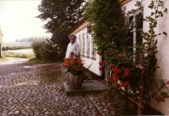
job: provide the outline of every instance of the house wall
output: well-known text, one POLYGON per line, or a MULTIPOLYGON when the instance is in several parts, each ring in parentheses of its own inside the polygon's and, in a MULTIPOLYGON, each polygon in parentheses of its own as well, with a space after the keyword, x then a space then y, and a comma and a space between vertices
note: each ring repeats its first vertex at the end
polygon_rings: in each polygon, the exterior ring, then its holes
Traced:
MULTIPOLYGON (((158 37, 158 41, 157 45, 158 49, 157 58, 158 59, 157 66, 161 67, 157 69, 156 74, 156 79, 165 79, 169 80, 169 14, 168 12, 164 17, 159 20, 158 25, 157 32, 159 33, 165 31, 168 35, 168 36, 162 35, 158 37)), ((153 102, 152 106, 160 111, 164 114, 168 114, 169 116, 169 99, 166 99, 165 103, 159 103, 155 101, 156 102, 153 102)), ((168 0, 164 0, 165 1, 164 4, 166 9, 167 7, 169 11, 169 2, 168 0)), ((169 88, 168 91, 169 93, 169 88)))
POLYGON ((75 34, 77 38, 77 42, 80 46, 81 52, 81 58, 84 63, 84 66, 87 68, 89 68, 89 70, 99 76, 103 75, 102 74, 102 71, 99 70, 99 62, 101 61, 101 57, 96 53, 97 51, 93 49, 95 49, 93 45, 93 39, 91 34, 89 33, 87 33, 87 27, 86 27, 88 24, 89 23, 85 21, 84 23, 83 23, 72 32, 72 34, 75 34), (87 46, 89 47, 90 45, 90 49, 91 50, 87 49, 87 46), (95 54, 93 54, 91 53, 95 52, 95 54), (84 51, 83 53, 83 49, 84 47, 84 51), (89 51, 91 52, 88 52, 89 51))
MULTIPOLYGON (((159 33, 164 31, 168 33, 168 36, 163 35, 159 36, 158 37, 157 50, 158 48, 157 59, 158 59, 157 66, 161 67, 159 68, 158 68, 155 74, 155 78, 158 80, 159 79, 165 79, 169 80, 169 20, 169 13, 168 13, 164 15, 164 17, 159 19, 158 23, 158 27, 156 28, 156 32, 159 33)), ((159 111, 164 114, 169 114, 169 99, 165 99, 167 100, 163 103, 160 103, 154 100, 151 105, 156 109, 159 111)), ((149 16, 149 15, 151 11, 148 7, 150 1, 146 0, 142 0, 142 3, 144 7, 143 16, 149 16)), ((126 8, 126 12, 130 10, 135 8, 135 4, 136 0, 133 0, 127 3, 128 4, 123 5, 123 9, 124 7, 126 8)), ((167 7, 169 11, 169 0, 164 0, 164 5, 166 9, 167 7)), ((144 31, 148 30, 148 25, 145 21, 143 24, 143 29, 144 31)), ((169 93, 169 90, 168 91, 169 93)))

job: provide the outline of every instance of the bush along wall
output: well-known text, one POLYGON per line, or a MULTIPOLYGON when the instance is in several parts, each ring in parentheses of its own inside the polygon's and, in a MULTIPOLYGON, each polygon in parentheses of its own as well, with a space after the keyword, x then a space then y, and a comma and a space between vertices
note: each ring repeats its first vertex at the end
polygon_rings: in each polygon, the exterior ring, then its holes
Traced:
POLYGON ((94 0, 86 7, 86 15, 90 22, 93 24, 92 29, 94 37, 95 43, 97 44, 98 48, 103 55, 103 62, 98 63, 104 68, 109 68, 109 78, 108 76, 109 90, 105 94, 106 107, 111 115, 111 110, 115 109, 115 115, 130 115, 134 114, 143 115, 144 105, 149 105, 154 98, 159 102, 164 102, 164 99, 168 97, 168 94, 165 90, 169 81, 165 80, 160 80, 158 81, 154 79, 154 73, 156 70, 156 66, 157 58, 156 60, 157 46, 157 36, 162 34, 167 35, 165 32, 161 33, 157 33, 154 31, 157 26, 158 19, 163 16, 167 9, 161 10, 160 11, 160 7, 163 7, 163 1, 159 0, 153 1, 149 4, 149 8, 152 9, 150 16, 146 16, 143 20, 143 15, 135 15, 140 13, 138 12, 144 8, 141 2, 136 2, 136 6, 137 8, 130 11, 125 15, 124 13, 121 9, 121 7, 117 0, 110 0, 106 1, 102 0, 94 0), (137 35, 136 43, 133 45, 131 33, 131 26, 136 29, 137 35), (135 25, 131 25, 130 20, 125 16, 128 15, 133 15, 138 21, 135 25), (145 32, 141 29, 136 27, 142 26, 144 21, 149 24, 149 29, 145 32), (157 91, 151 88, 154 84, 158 84, 158 89, 157 91))

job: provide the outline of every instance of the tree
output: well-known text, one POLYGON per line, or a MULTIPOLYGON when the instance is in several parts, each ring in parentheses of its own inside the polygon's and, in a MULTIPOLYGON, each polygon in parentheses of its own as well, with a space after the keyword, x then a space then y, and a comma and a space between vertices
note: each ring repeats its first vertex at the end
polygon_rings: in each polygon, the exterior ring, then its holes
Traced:
POLYGON ((93 24, 92 28, 94 32, 94 38, 96 43, 100 50, 101 49, 106 45, 110 44, 110 42, 116 45, 118 48, 122 46, 124 42, 124 40, 127 41, 126 37, 128 32, 127 27, 126 25, 125 27, 125 17, 120 5, 118 2, 118 0, 93 0, 86 8, 86 15, 89 20, 93 24))
POLYGON ((39 5, 38 9, 41 13, 41 14, 37 16, 44 21, 46 21, 46 24, 43 26, 49 31, 46 31, 52 33, 51 41, 57 45, 60 49, 59 53, 60 52, 62 53, 62 57, 63 57, 66 50, 66 48, 68 41, 67 37, 69 33, 73 26, 75 26, 80 19, 82 19, 83 13, 83 5, 84 0, 42 0, 40 5, 39 5))

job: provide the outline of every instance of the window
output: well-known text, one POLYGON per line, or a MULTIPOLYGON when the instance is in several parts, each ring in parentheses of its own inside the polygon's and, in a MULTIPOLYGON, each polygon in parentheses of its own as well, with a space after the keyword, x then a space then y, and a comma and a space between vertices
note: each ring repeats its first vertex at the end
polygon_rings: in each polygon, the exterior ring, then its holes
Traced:
POLYGON ((86 33, 86 57, 89 58, 90 56, 90 40, 89 35, 90 34, 86 33))
POLYGON ((83 33, 82 36, 82 56, 85 56, 85 33, 83 33))
POLYGON ((80 34, 79 37, 79 43, 81 54, 82 54, 83 45, 82 42, 83 42, 80 34))
POLYGON ((140 55, 138 51, 140 50, 140 45, 141 47, 142 43, 143 40, 141 36, 141 32, 143 27, 143 16, 142 12, 139 12, 129 17, 129 28, 130 32, 129 34, 130 38, 131 38, 129 42, 129 46, 133 46, 129 48, 130 49, 128 50, 133 52, 133 60, 136 64, 138 60, 139 62, 139 59, 140 55))
POLYGON ((95 61, 96 57, 96 53, 95 49, 96 51, 96 46, 92 38, 91 41, 92 46, 91 44, 92 47, 91 52, 92 56, 92 60, 93 58, 95 61))

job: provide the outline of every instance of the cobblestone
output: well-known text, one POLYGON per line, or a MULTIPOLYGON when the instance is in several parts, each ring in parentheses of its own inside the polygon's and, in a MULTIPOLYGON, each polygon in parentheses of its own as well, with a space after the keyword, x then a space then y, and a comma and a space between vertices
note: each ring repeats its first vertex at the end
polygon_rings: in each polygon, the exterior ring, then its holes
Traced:
POLYGON ((40 64, 36 65, 24 64, 16 64, 0 65, 0 116, 107 116, 105 109, 105 105, 101 93, 84 94, 80 94, 75 96, 66 96, 66 95, 63 89, 64 73, 64 68, 62 63, 56 63, 54 64, 40 64))

